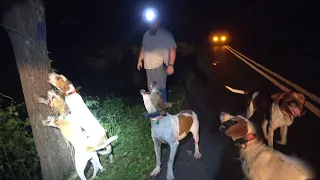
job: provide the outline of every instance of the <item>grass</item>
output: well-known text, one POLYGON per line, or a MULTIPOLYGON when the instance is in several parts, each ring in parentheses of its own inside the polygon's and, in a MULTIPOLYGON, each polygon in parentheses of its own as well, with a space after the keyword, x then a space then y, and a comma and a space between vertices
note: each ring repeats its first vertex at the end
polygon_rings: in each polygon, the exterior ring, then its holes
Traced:
MULTIPOLYGON (((102 164, 107 170, 99 173, 98 174, 96 179, 104 179, 121 180, 128 179, 133 180, 148 179, 150 173, 155 165, 155 157, 153 143, 151 137, 150 123, 149 119, 145 119, 143 115, 145 109, 141 98, 141 105, 138 105, 131 107, 126 106, 120 98, 108 97, 104 99, 100 99, 97 97, 86 97, 85 101, 88 107, 89 107, 105 129, 109 137, 115 135, 119 136, 118 140, 112 143, 113 147, 114 160, 111 164, 106 156, 100 156, 100 160, 102 164)), ((176 103, 170 113, 175 113, 179 111, 186 97, 186 91, 180 86, 174 86, 171 88, 172 92, 169 92, 169 100, 176 103)))

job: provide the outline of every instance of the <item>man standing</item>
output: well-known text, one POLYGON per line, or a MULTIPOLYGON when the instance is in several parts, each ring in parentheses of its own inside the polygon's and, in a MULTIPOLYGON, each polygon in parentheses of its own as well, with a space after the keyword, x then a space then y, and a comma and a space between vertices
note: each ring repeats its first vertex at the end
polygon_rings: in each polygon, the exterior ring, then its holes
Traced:
POLYGON ((176 43, 171 33, 167 30, 159 26, 159 19, 156 17, 153 22, 150 23, 150 30, 146 31, 143 37, 142 47, 140 53, 137 65, 137 69, 140 70, 143 64, 146 70, 148 87, 150 87, 152 82, 156 82, 160 89, 161 94, 164 102, 167 102, 167 92, 166 87, 167 75, 172 75, 174 72, 174 66, 176 55, 176 47, 177 49, 176 43))

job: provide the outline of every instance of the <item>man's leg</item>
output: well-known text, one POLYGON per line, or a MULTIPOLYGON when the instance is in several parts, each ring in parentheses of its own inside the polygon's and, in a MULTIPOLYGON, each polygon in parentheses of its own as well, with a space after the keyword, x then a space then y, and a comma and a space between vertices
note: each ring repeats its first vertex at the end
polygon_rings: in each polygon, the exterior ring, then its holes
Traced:
POLYGON ((168 102, 168 99, 167 92, 166 88, 162 88, 161 90, 160 88, 161 97, 162 95, 163 102, 168 102))
POLYGON ((167 76, 166 69, 165 71, 164 66, 162 66, 156 69, 156 76, 158 84, 159 84, 160 92, 162 96, 162 98, 164 102, 168 102, 167 90, 166 88, 167 76))
POLYGON ((147 81, 147 87, 149 91, 151 90, 150 88, 151 86, 152 81, 153 83, 153 78, 154 70, 152 69, 146 69, 147 81))
POLYGON ((149 89, 152 82, 156 82, 158 86, 164 102, 168 102, 167 98, 167 94, 166 85, 167 75, 166 71, 163 67, 162 64, 160 67, 153 69, 147 69, 146 71, 147 75, 147 79, 148 87, 149 89))

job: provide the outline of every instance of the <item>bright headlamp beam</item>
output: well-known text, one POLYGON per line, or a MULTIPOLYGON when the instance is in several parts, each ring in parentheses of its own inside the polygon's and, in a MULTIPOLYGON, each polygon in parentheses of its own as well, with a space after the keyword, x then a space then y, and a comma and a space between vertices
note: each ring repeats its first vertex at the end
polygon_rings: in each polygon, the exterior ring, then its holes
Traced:
POLYGON ((155 20, 157 17, 157 11, 153 8, 148 8, 144 10, 143 14, 144 18, 146 21, 151 22, 155 21, 155 20))
POLYGON ((155 12, 152 10, 148 10, 145 12, 145 16, 148 21, 150 21, 154 20, 155 16, 155 12))

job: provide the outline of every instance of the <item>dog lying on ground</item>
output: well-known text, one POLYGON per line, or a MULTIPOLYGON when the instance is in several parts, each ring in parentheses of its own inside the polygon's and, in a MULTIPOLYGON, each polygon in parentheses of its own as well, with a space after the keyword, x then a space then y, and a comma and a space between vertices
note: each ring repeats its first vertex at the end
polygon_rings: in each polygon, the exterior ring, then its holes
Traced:
POLYGON ((269 94, 258 92, 254 92, 254 93, 246 91, 234 89, 228 86, 225 86, 226 88, 235 93, 241 94, 245 94, 251 97, 249 101, 246 114, 246 118, 249 119, 253 114, 256 110, 264 115, 264 119, 261 125, 264 136, 268 142, 269 147, 273 148, 274 131, 280 127, 280 132, 281 140, 277 143, 284 145, 287 143, 287 139, 288 127, 292 124, 295 117, 301 117, 304 113, 304 109, 305 99, 304 95, 298 92, 290 91, 292 92, 281 92, 274 94, 269 94))
POLYGON ((286 155, 267 146, 256 136, 256 132, 254 127, 252 123, 244 117, 240 116, 233 116, 225 112, 221 112, 220 117, 221 124, 220 129, 226 135, 232 139, 236 146, 240 148, 239 152, 242 163, 242 168, 243 172, 248 179, 257 180, 299 180, 316 179, 314 170, 306 163, 295 157, 290 156, 286 155))
POLYGON ((174 179, 173 170, 173 164, 176 152, 179 144, 179 140, 185 138, 188 133, 191 132, 195 141, 195 151, 194 156, 196 159, 200 159, 201 155, 199 151, 199 145, 198 147, 199 137, 199 122, 196 113, 190 110, 182 111, 176 115, 172 115, 167 112, 172 106, 172 104, 163 102, 160 94, 154 83, 150 87, 151 92, 146 92, 145 90, 141 90, 140 92, 143 98, 144 104, 148 114, 152 114, 158 112, 161 114, 151 118, 151 133, 154 144, 154 147, 156 155, 156 161, 157 163, 155 168, 150 174, 150 176, 156 176, 160 172, 161 158, 161 143, 168 143, 170 146, 170 156, 168 161, 167 178, 169 180, 174 179))
MULTIPOLYGON (((43 126, 47 126, 59 128, 62 134, 73 146, 75 150, 75 164, 77 173, 81 180, 86 180, 84 173, 86 166, 88 161, 91 160, 94 169, 93 178, 95 177, 99 169, 104 171, 104 169, 100 163, 97 153, 108 154, 103 151, 98 151, 99 149, 106 148, 108 145, 111 150, 110 143, 118 138, 114 136, 108 139, 106 135, 100 140, 100 144, 95 146, 91 146, 90 140, 83 132, 80 126, 77 121, 71 118, 70 111, 68 107, 61 96, 56 94, 53 90, 49 90, 48 93, 47 98, 39 97, 38 102, 48 105, 50 107, 52 116, 48 116, 47 119, 42 121, 43 126)), ((109 149, 109 154, 112 153, 109 149)))
POLYGON ((105 130, 98 121, 92 113, 88 108, 84 102, 81 96, 77 93, 75 88, 73 85, 65 76, 57 74, 53 72, 48 74, 48 82, 52 85, 56 87, 65 97, 65 101, 68 106, 71 110, 72 118, 79 122, 80 126, 85 130, 89 137, 91 143, 94 144, 99 144, 99 142, 106 134, 105 130))

